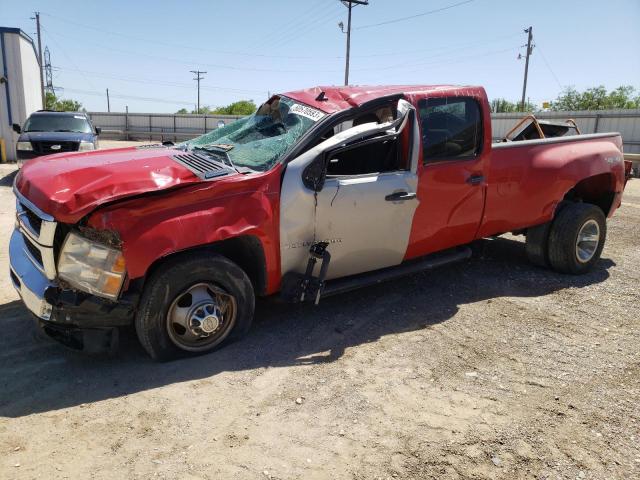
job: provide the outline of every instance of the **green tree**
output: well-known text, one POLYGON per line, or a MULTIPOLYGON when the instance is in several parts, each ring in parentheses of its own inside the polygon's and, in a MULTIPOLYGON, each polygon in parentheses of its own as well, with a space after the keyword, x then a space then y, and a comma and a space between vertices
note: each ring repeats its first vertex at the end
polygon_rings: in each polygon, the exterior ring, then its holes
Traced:
MULTIPOLYGON (((509 113, 516 112, 520 111, 520 102, 517 103, 511 102, 503 98, 498 98, 490 101, 490 109, 492 113, 509 113)), ((526 102, 525 105, 525 112, 532 112, 538 110, 535 104, 530 103, 526 102)))
POLYGON ((224 107, 220 107, 216 108, 213 112, 214 114, 235 115, 249 115, 255 112, 257 108, 253 100, 242 100, 230 104, 224 107))
POLYGON ((185 114, 189 113, 193 114, 216 115, 240 115, 244 116, 249 115, 255 112, 258 109, 253 100, 241 100, 222 107, 211 108, 210 106, 202 106, 197 112, 195 109, 188 112, 186 108, 182 108, 175 113, 179 114, 185 114))
POLYGON ((77 101, 69 99, 60 99, 52 92, 46 92, 45 97, 45 109, 49 110, 60 111, 80 111, 82 108, 82 104, 77 101))
POLYGON ((575 111, 586 110, 627 109, 640 108, 640 95, 635 95, 636 91, 634 87, 630 86, 621 86, 609 92, 602 86, 589 88, 582 92, 578 91, 575 87, 568 87, 560 94, 556 100, 551 103, 551 109, 556 111, 563 110, 571 110, 575 111))

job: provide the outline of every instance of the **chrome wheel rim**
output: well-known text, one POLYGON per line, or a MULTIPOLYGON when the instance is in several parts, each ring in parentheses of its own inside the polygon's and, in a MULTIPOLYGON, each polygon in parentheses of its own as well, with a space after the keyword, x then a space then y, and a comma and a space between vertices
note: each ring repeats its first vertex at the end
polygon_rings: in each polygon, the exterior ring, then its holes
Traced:
POLYGON ((594 256, 600 242, 600 229, 598 224, 595 220, 591 219, 584 223, 579 232, 576 241, 576 258, 581 263, 588 263, 594 256))
POLYGON ((166 325, 168 334, 172 342, 178 347, 184 350, 195 352, 207 350, 224 340, 235 324, 237 311, 235 298, 217 286, 211 283, 198 283, 186 289, 175 298, 167 312, 166 325))

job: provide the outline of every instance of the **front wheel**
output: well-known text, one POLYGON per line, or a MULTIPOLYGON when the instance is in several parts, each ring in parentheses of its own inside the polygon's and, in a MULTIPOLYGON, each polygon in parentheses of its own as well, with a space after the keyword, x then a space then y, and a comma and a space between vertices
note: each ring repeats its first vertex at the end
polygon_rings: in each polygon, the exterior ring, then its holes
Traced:
POLYGON ((606 220, 604 214, 600 208, 594 205, 585 203, 572 203, 562 209, 552 223, 548 243, 548 253, 549 261, 553 269, 561 273, 576 274, 581 274, 589 272, 599 259, 606 239, 606 220))
POLYGON ((164 361, 191 355, 196 355, 208 353, 231 341, 238 339, 248 332, 253 319, 255 299, 252 284, 243 270, 225 257, 214 255, 187 254, 171 259, 152 275, 145 287, 136 318, 136 332, 141 343, 150 356, 156 360, 164 361))

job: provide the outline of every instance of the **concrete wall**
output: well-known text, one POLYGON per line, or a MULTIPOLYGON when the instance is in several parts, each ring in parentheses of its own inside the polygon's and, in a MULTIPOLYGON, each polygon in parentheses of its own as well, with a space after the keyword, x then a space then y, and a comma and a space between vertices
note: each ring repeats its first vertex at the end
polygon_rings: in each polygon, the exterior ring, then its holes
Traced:
MULTIPOLYGON (((173 114, 121 113, 89 112, 95 126, 103 127, 104 138, 111 139, 173 140, 184 140, 198 136, 215 129, 219 120, 228 123, 242 117, 215 115, 181 115, 173 114)), ((625 153, 640 153, 640 110, 604 110, 602 111, 590 111, 544 112, 535 114, 539 119, 575 119, 582 133, 598 133, 614 131, 622 133, 625 153)), ((492 115, 492 132, 494 139, 501 139, 524 115, 520 113, 500 113, 492 115)))
POLYGON ((217 128, 218 122, 231 123, 242 116, 221 115, 163 114, 140 113, 104 112, 88 112, 94 125, 103 129, 101 137, 106 139, 127 140, 163 140, 180 141, 196 137, 217 128))
POLYGON ((12 131, 12 124, 16 123, 22 126, 28 116, 33 112, 43 108, 41 98, 39 65, 33 42, 26 34, 18 29, 0 27, 0 74, 5 80, 0 86, 0 138, 4 139, 7 160, 11 161, 15 160, 15 143, 19 136, 12 131))

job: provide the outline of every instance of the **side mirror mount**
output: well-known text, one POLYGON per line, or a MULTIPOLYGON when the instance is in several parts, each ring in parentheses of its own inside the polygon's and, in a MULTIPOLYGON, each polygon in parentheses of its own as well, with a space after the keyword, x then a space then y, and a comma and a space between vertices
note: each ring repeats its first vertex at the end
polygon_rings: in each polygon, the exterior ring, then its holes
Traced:
POLYGON ((303 172, 302 179, 304 185, 309 189, 318 192, 323 189, 326 178, 326 174, 327 156, 321 156, 307 166, 303 172))
POLYGON ((13 131, 17 133, 17 134, 21 134, 21 126, 19 124, 15 123, 13 123, 12 126, 13 131))
POLYGON ((95 127, 95 131, 96 135, 100 135, 102 130, 101 127, 95 127))

